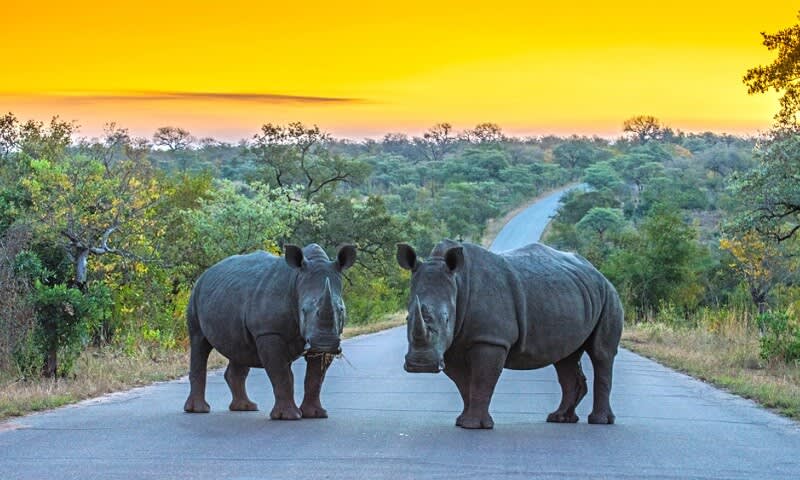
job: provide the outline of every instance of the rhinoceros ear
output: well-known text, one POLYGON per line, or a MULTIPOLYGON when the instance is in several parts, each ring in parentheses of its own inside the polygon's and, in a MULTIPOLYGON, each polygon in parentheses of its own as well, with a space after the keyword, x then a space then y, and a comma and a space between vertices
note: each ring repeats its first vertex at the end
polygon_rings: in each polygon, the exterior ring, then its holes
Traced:
POLYGON ((341 272, 346 269, 351 267, 354 263, 356 259, 356 248, 352 245, 344 245, 339 248, 337 255, 336 266, 337 270, 341 272))
POLYGON ((463 248, 462 246, 459 246, 450 248, 446 251, 444 256, 445 262, 450 271, 453 272, 462 267, 464 263, 463 248))
POLYGON ((305 266, 306 262, 301 248, 295 245, 290 244, 286 244, 284 248, 285 248, 285 260, 288 265, 294 268, 300 268, 305 266))
POLYGON ((397 243, 397 252, 396 256, 398 264, 403 268, 408 270, 415 271, 418 266, 418 259, 415 250, 410 245, 403 243, 397 243))

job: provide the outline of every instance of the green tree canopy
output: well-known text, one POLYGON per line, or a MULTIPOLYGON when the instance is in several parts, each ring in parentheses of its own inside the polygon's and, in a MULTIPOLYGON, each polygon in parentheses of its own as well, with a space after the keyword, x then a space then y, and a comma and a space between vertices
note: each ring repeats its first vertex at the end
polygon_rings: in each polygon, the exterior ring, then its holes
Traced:
POLYGON ((737 220, 740 230, 754 229, 763 235, 769 236, 780 242, 794 236, 800 229, 800 134, 779 135, 761 146, 756 155, 759 164, 756 168, 748 172, 732 184, 732 190, 744 203, 746 210, 737 220))
POLYGON ((624 224, 624 216, 620 209, 601 207, 592 207, 586 214, 577 224, 576 227, 579 230, 588 231, 599 236, 602 241, 605 233, 619 231, 624 224))

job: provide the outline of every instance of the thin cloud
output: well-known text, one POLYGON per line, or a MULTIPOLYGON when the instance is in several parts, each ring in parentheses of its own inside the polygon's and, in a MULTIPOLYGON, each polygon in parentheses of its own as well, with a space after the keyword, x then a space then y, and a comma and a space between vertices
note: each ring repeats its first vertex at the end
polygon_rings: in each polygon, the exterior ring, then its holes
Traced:
POLYGON ((37 94, 31 96, 49 99, 47 100, 73 103, 132 102, 198 101, 258 103, 263 104, 342 104, 365 103, 365 99, 342 97, 310 96, 261 93, 192 92, 155 91, 96 93, 59 93, 37 94))

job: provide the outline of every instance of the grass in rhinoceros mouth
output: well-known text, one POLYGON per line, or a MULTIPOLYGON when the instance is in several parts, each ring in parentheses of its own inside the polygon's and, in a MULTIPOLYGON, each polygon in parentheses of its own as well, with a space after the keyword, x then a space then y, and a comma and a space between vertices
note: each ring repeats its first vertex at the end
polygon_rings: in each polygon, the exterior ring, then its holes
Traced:
POLYGON ((680 327, 651 322, 625 326, 622 343, 626 348, 658 361, 666 365, 755 401, 795 420, 800 420, 800 365, 766 361, 760 358, 758 333, 740 322, 710 329, 701 321, 697 327, 680 327))

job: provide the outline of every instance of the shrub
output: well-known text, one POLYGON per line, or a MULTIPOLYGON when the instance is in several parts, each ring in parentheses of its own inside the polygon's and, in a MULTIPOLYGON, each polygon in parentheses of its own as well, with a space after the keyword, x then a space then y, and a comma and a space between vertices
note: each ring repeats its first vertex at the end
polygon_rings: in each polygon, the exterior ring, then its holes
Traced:
POLYGON ((758 317, 759 326, 764 333, 760 340, 760 356, 767 361, 800 362, 800 325, 797 320, 785 312, 765 312, 758 317))
POLYGON ((45 356, 44 376, 65 376, 71 372, 74 360, 78 357, 83 347, 88 341, 93 319, 98 317, 97 309, 90 296, 85 296, 80 290, 61 284, 50 286, 38 284, 32 296, 37 322, 37 326, 34 336, 36 345, 45 356))

